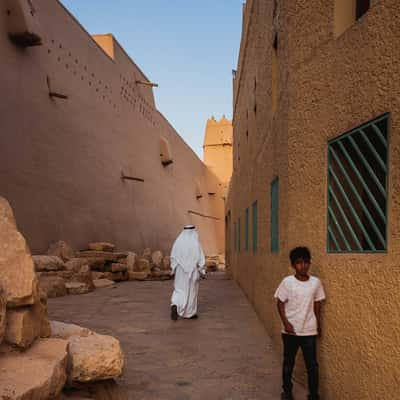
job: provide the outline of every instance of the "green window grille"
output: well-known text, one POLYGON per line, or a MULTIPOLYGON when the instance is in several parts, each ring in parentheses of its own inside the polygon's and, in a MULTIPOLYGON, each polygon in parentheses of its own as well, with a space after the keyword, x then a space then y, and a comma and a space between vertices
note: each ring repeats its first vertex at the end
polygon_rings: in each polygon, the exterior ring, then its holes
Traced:
POLYGON ((249 210, 250 209, 246 208, 245 213, 245 251, 248 251, 249 249, 249 210))
POLYGON ((271 184, 271 205, 270 230, 271 248, 271 252, 275 253, 279 251, 279 179, 275 178, 271 184))
POLYGON ((328 177, 327 244, 328 252, 386 252, 387 199, 388 149, 389 123, 389 113, 380 117, 338 137, 328 143, 328 177))
POLYGON ((238 252, 242 251, 241 250, 241 221, 239 217, 238 222, 238 234, 237 232, 238 244, 237 243, 238 252))
POLYGON ((257 201, 255 201, 252 205, 252 249, 254 253, 257 251, 258 243, 258 210, 257 201))
POLYGON ((234 249, 236 252, 237 248, 237 226, 236 222, 234 222, 233 231, 233 237, 234 249))

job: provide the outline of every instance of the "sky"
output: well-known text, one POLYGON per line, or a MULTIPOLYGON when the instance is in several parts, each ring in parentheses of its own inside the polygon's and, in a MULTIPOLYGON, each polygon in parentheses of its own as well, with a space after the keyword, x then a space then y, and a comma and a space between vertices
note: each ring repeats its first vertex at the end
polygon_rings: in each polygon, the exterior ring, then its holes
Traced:
POLYGON ((79 21, 90 34, 101 33, 112 33, 135 62, 152 82, 158 83, 159 87, 154 89, 157 109, 164 115, 193 150, 202 158, 202 148, 206 122, 213 114, 219 120, 224 114, 227 118, 232 119, 232 69, 236 69, 240 42, 243 0, 168 0, 60 0, 64 5, 79 21))

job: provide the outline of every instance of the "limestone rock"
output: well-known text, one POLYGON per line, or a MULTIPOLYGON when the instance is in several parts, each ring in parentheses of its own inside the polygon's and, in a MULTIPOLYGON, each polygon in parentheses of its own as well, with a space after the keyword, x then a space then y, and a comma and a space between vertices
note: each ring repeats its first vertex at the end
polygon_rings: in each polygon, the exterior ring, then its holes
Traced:
POLYGON ((65 262, 74 258, 75 257, 75 253, 73 249, 66 242, 62 241, 58 241, 50 245, 50 246, 47 252, 47 255, 53 256, 57 256, 59 257, 65 262))
POLYGON ((80 269, 78 273, 75 274, 71 277, 70 282, 78 282, 86 284, 89 290, 90 291, 94 289, 92 273, 89 266, 87 265, 83 265, 80 269))
POLYGON ((60 393, 66 381, 67 347, 67 341, 59 339, 41 339, 25 352, 11 352, 0 356, 0 399, 9 400, 44 400, 56 398, 60 393))
POLYGON ((90 288, 89 287, 86 283, 80 282, 67 282, 65 285, 68 294, 72 295, 85 294, 90 292, 90 288))
POLYGON ((137 272, 150 272, 150 263, 147 259, 143 258, 140 258, 136 263, 134 271, 137 272))
POLYGON ((116 282, 125 281, 129 279, 128 274, 127 272, 114 272, 116 273, 111 273, 110 278, 112 280, 116 282))
POLYGON ((205 257, 206 261, 206 267, 207 271, 216 271, 219 263, 219 257, 217 256, 207 256, 205 257))
POLYGON ((106 279, 106 274, 108 273, 104 272, 96 271, 92 271, 92 277, 93 281, 96 280, 102 279, 106 279))
POLYGON ((73 258, 71 259, 65 263, 66 269, 69 271, 73 271, 74 273, 78 273, 82 266, 87 265, 91 266, 88 260, 84 258, 73 258))
POLYGON ((147 280, 145 279, 149 276, 150 272, 146 271, 140 272, 132 271, 128 271, 128 276, 129 280, 147 280))
POLYGON ((35 266, 35 270, 39 272, 44 271, 56 271, 65 270, 66 268, 64 263, 60 257, 56 256, 39 255, 35 255, 33 256, 32 256, 35 266))
POLYGON ((169 271, 162 271, 158 269, 153 269, 150 274, 147 278, 147 280, 167 280, 172 279, 172 277, 169 271))
POLYGON ((163 259, 161 266, 161 270, 168 271, 171 269, 171 263, 170 256, 164 256, 163 259))
POLYGON ((88 248, 90 249, 88 250, 101 251, 108 251, 113 252, 115 249, 115 245, 111 243, 105 242, 96 242, 92 243, 89 243, 88 248))
POLYGON ((111 336, 93 334, 86 337, 75 336, 69 337, 69 347, 70 369, 68 378, 70 382, 85 382, 102 380, 115 378, 121 375, 124 363, 124 356, 119 341, 111 336))
POLYGON ((48 298, 52 298, 56 297, 65 296, 67 292, 65 284, 65 279, 58 276, 39 276, 39 282, 40 288, 45 292, 48 298))
POLYGON ((14 307, 33 304, 35 295, 34 290, 36 286, 36 279, 33 261, 25 240, 23 236, 18 232, 12 210, 8 202, 4 198, 0 197, 0 285, 6 293, 7 307, 14 307))
POLYGON ((152 261, 152 264, 156 267, 161 268, 161 265, 163 260, 163 256, 162 252, 158 250, 158 251, 153 252, 151 257, 152 261))
POLYGON ((135 266, 137 261, 137 256, 136 254, 132 252, 128 252, 127 258, 126 260, 127 266, 127 270, 132 272, 135 270, 135 266))
POLYGON ((4 334, 5 334, 6 324, 6 296, 4 291, 0 288, 0 344, 3 340, 4 334))
POLYGON ((94 285, 96 289, 99 288, 103 288, 115 286, 115 282, 111 280, 107 279, 97 279, 93 280, 94 285))
POLYGON ((93 332, 88 329, 74 324, 70 324, 57 321, 50 321, 51 333, 52 337, 60 338, 64 339, 68 339, 73 336, 88 336, 93 333, 93 332))
POLYGON ((103 259, 103 261, 117 262, 120 259, 126 257, 124 253, 116 253, 104 251, 88 250, 86 251, 81 251, 77 253, 77 256, 81 258, 89 258, 103 259))
POLYGON ((9 343, 15 345, 20 348, 25 349, 29 347, 40 335, 41 331, 41 322, 42 318, 40 305, 33 306, 30 306, 7 310, 5 340, 9 343))
POLYGON ((152 257, 152 252, 150 248, 145 248, 147 249, 144 249, 143 253, 142 258, 144 258, 150 262, 152 261, 151 255, 152 257))
POLYGON ((124 272, 128 270, 128 266, 126 264, 118 263, 113 263, 111 266, 111 272, 124 272))
POLYGON ((39 279, 46 277, 60 277, 66 280, 67 280, 71 279, 74 274, 74 272, 72 271, 66 270, 63 270, 59 271, 48 271, 38 272, 37 275, 39 279))
POLYGON ((90 270, 96 270, 103 271, 105 266, 106 266, 106 263, 110 263, 103 258, 95 257, 89 257, 87 258, 81 258, 85 260, 87 265, 92 269, 90 270))

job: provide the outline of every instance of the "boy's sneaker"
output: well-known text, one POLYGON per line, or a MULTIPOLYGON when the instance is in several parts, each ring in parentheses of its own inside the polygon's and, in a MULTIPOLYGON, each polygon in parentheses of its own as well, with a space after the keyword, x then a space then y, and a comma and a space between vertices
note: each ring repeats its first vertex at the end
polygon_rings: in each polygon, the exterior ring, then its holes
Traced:
POLYGON ((282 392, 281 395, 281 400, 294 400, 294 398, 292 394, 293 393, 282 392))
POLYGON ((176 305, 172 305, 171 308, 171 319, 175 321, 178 319, 177 307, 176 305))

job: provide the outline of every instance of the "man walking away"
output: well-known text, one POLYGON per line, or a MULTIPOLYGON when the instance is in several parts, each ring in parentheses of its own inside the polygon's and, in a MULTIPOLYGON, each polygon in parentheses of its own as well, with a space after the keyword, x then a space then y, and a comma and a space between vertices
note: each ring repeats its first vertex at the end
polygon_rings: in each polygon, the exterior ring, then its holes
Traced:
POLYGON ((171 253, 171 275, 175 275, 174 286, 174 290, 171 300, 171 319, 176 321, 178 317, 193 319, 197 318, 197 303, 199 284, 200 278, 205 276, 205 256, 199 241, 197 232, 194 225, 187 225, 174 242, 171 253))

